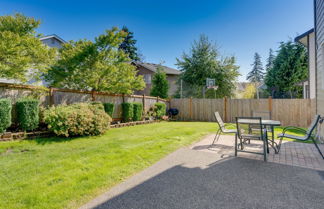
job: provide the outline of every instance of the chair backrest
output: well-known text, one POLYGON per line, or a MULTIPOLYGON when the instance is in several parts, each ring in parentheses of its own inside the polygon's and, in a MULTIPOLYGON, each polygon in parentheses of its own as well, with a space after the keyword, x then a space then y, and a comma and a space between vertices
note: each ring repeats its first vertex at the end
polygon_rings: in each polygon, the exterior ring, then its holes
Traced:
POLYGON ((224 128, 225 130, 225 125, 219 113, 220 112, 214 112, 215 117, 216 121, 223 132, 224 128))
POLYGON ((271 120, 271 115, 270 111, 252 111, 252 116, 255 117, 260 117, 264 120, 271 120))
POLYGON ((244 134, 254 135, 260 137, 263 141, 263 135, 262 118, 260 117, 236 117, 237 133, 239 138, 240 137, 244 134), (250 125, 252 125, 257 128, 256 129, 253 133, 249 133, 249 130, 248 130, 250 125))
POLYGON ((319 116, 321 115, 315 115, 315 116, 312 121, 312 122, 308 128, 306 134, 307 132, 307 136, 309 137, 311 136, 313 132, 316 128, 319 122, 321 117, 319 116))

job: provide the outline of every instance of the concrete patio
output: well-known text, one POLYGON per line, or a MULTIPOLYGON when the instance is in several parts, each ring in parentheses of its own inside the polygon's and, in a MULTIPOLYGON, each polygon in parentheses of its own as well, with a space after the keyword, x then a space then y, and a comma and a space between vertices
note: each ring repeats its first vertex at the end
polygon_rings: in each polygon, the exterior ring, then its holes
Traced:
MULTIPOLYGON (((169 155, 152 166, 137 174, 86 204, 81 208, 139 208, 148 209, 181 208, 185 209, 194 208, 289 208, 322 208, 324 204, 324 179, 323 162, 318 159, 318 154, 313 149, 311 144, 305 144, 286 142, 283 147, 281 154, 277 155, 270 153, 269 162, 263 162, 259 156, 239 153, 239 157, 233 157, 233 147, 234 141, 232 136, 224 136, 217 144, 212 147, 210 145, 213 139, 213 134, 203 139, 199 142, 189 147, 180 149, 169 155)), ((251 149, 258 149, 257 145, 251 149)))

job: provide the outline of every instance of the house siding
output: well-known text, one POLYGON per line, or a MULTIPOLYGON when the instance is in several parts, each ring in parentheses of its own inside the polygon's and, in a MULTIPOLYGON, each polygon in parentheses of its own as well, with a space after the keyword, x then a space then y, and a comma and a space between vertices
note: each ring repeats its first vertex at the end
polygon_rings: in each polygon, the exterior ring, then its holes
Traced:
MULTIPOLYGON (((316 47, 316 65, 317 73, 316 71, 317 77, 317 87, 316 96, 317 94, 316 101, 316 110, 317 114, 324 116, 324 0, 314 0, 315 25, 316 47)), ((324 130, 321 131, 321 135, 324 136, 324 130)))

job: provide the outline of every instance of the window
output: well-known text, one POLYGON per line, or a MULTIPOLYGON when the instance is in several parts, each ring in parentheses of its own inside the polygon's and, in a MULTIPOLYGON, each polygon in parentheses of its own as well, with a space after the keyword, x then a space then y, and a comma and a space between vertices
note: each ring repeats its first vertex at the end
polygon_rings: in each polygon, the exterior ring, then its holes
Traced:
POLYGON ((146 84, 151 84, 151 74, 144 74, 144 80, 146 84))

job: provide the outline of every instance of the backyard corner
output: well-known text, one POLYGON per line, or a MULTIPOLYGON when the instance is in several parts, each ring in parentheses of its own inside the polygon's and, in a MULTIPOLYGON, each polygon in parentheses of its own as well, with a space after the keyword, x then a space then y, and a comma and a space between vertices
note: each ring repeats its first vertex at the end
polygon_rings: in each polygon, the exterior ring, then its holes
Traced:
POLYGON ((213 123, 193 122, 163 122, 159 123, 112 129, 101 136, 65 138, 54 137, 48 138, 38 138, 31 140, 0 142, 0 162, 1 168, 0 177, 0 208, 76 208, 143 169, 153 164, 163 157, 181 147, 189 145, 207 134, 214 132, 217 126, 213 123))

